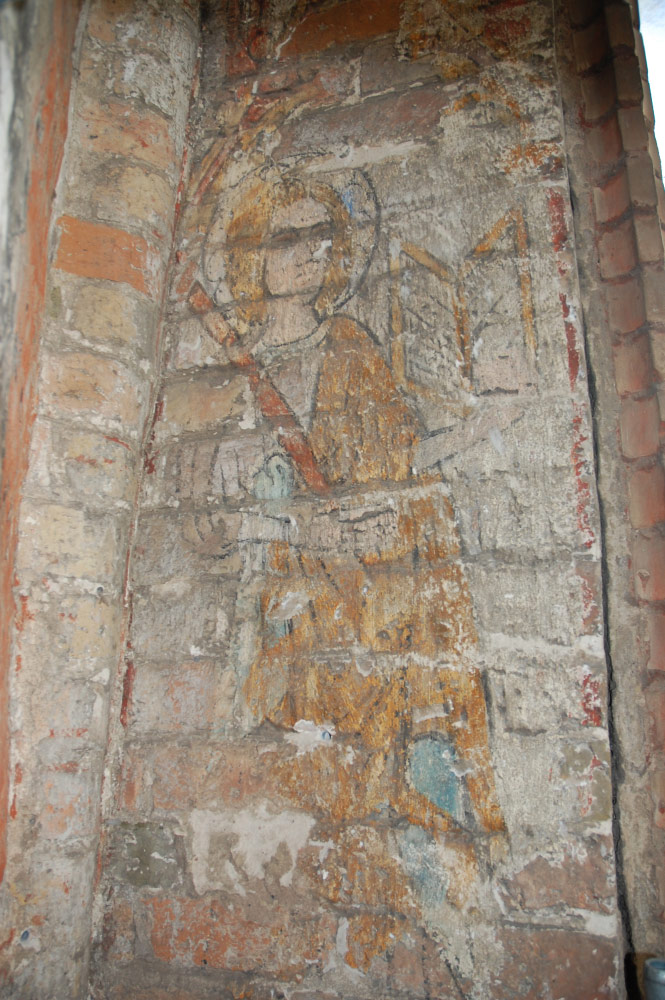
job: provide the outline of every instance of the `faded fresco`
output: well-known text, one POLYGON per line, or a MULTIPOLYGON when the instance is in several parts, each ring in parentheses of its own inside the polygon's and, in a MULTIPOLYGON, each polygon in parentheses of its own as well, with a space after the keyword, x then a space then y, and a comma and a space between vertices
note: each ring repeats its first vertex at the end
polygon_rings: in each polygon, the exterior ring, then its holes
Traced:
MULTIPOLYGON (((132 574, 132 621, 122 708, 125 748, 118 772, 105 924, 107 961, 189 969, 199 996, 218 982, 234 997, 549 997, 530 965, 532 953, 570 949, 570 935, 584 924, 598 960, 593 973, 574 959, 587 996, 611 996, 615 921, 598 566, 582 350, 576 329, 559 113, 555 100, 548 4, 368 3, 349 20, 346 4, 298 4, 286 20, 249 7, 243 19, 211 14, 196 101, 163 350, 163 377, 148 449, 132 574), (564 886, 566 906, 533 888, 537 867, 564 886)), ((573 995, 564 976, 550 996, 573 995)))

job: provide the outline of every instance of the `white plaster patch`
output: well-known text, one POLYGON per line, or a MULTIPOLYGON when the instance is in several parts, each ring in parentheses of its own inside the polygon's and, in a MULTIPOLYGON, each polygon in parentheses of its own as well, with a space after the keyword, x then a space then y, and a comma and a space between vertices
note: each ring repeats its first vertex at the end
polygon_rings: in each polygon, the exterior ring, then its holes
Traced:
MULTIPOLYGON (((247 879, 264 879, 265 867, 275 856, 281 845, 285 845, 291 857, 291 868, 280 877, 280 885, 290 885, 298 854, 307 841, 310 831, 316 822, 314 818, 304 813, 293 811, 270 813, 263 803, 256 808, 224 812, 205 810, 193 810, 190 819, 192 834, 192 875, 196 892, 200 895, 208 891, 228 887, 230 866, 233 872, 241 871, 247 879), (216 855, 217 845, 222 840, 226 841, 225 850, 216 855)), ((232 879, 233 887, 243 895, 244 891, 238 880, 232 879)))
POLYGON ((332 744, 335 733, 335 727, 330 725, 320 725, 307 720, 298 720, 293 727, 294 732, 285 734, 285 739, 297 747, 298 751, 298 756, 304 753, 309 752, 323 746, 332 744))

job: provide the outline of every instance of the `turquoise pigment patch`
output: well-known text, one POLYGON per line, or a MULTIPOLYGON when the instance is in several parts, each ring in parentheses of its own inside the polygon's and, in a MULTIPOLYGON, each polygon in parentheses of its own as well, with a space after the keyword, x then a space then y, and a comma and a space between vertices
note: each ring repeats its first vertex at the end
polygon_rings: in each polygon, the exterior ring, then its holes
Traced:
POLYGON ((460 777, 455 772, 454 767, 456 756, 454 749, 448 741, 432 737, 426 737, 412 744, 409 751, 409 775, 412 786, 441 810, 460 822, 463 820, 463 790, 460 777))

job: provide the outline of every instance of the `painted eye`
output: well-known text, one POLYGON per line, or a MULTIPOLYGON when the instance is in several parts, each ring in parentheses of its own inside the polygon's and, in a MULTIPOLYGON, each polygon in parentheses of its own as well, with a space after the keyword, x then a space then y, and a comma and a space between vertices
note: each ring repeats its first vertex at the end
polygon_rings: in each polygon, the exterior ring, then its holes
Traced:
POLYGON ((332 740, 332 736, 330 732, 329 731, 324 729, 321 733, 321 739, 325 741, 329 741, 332 740))

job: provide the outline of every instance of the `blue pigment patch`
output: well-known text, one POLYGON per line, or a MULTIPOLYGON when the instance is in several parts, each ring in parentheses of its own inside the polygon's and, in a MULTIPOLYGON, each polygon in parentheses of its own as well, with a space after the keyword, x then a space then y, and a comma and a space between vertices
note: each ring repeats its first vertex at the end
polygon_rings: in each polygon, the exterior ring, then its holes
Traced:
POLYGON ((419 827, 410 826, 400 834, 399 849, 405 871, 409 876, 424 907, 435 908, 447 897, 448 878, 431 834, 419 827))
POLYGON ((456 758, 455 750, 448 741, 434 737, 425 737, 412 744, 409 751, 409 775, 412 786, 441 810, 460 822, 463 818, 463 789, 460 778, 453 769, 456 758))
POLYGON ((273 500, 282 499, 292 495, 294 483, 294 478, 291 466, 287 459, 280 455, 273 455, 265 463, 262 469, 255 475, 253 483, 253 491, 255 498, 263 500, 273 500))

